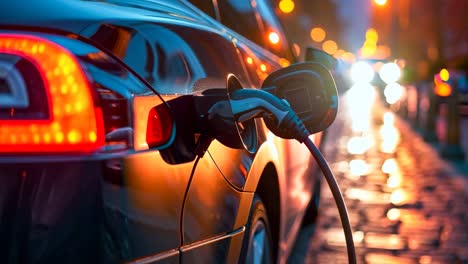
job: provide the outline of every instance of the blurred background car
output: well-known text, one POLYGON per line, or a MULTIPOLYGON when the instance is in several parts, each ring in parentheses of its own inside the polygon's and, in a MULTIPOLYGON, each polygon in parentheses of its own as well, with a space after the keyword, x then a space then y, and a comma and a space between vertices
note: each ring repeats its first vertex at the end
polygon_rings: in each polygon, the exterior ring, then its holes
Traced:
MULTIPOLYGON (((302 224, 315 221, 320 191, 320 179, 315 162, 305 147, 292 140, 283 140, 273 135, 261 120, 255 121, 251 147, 247 149, 229 147, 230 138, 238 136, 233 128, 222 124, 212 127, 207 126, 206 115, 198 115, 193 96, 226 97, 226 76, 233 73, 244 87, 259 88, 268 74, 297 61, 268 1, 258 0, 254 6, 251 1, 188 1, 138 0, 78 1, 37 0, 0 3, 0 182, 0 263, 110 263, 130 261, 135 263, 166 262, 198 263, 251 262, 263 259, 263 263, 286 261, 302 224), (210 129, 224 132, 213 141, 203 133, 210 129)), ((312 136, 315 143, 320 146, 322 133, 312 136)))

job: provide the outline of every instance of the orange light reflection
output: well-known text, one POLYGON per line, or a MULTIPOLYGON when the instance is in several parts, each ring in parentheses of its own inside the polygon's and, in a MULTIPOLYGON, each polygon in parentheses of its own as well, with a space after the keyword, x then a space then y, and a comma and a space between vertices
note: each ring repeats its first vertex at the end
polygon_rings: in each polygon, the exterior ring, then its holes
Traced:
POLYGON ((395 221, 399 219, 401 215, 401 214, 400 210, 396 208, 394 208, 390 209, 387 213, 387 218, 390 220, 395 221))
POLYGON ((398 166, 397 162, 395 158, 392 158, 385 160, 382 166, 382 172, 389 174, 397 172, 398 168, 398 166))
POLYGON ((390 198, 390 202, 395 205, 402 205, 407 200, 408 196, 406 192, 402 189, 397 189, 391 194, 390 198))
POLYGON ((397 174, 390 176, 387 180, 387 186, 390 188, 397 188, 401 186, 402 182, 403 181, 401 176, 398 174, 397 174))

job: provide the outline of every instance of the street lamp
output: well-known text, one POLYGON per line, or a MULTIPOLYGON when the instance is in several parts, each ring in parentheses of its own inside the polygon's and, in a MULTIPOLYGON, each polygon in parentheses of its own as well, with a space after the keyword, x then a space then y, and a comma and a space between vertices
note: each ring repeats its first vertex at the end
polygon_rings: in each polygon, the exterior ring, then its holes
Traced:
POLYGON ((295 4, 293 0, 281 0, 279 3, 279 8, 281 11, 282 12, 286 14, 290 13, 294 10, 295 6, 295 4))
POLYGON ((387 4, 387 0, 374 0, 374 3, 378 5, 379 6, 383 6, 387 4))

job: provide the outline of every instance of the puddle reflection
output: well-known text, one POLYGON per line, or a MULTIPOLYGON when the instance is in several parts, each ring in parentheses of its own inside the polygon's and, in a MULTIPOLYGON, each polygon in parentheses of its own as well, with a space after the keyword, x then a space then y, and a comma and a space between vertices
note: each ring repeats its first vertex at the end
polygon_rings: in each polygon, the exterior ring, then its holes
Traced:
POLYGON ((395 175, 391 175, 387 180, 387 186, 390 188, 396 188, 401 187, 403 181, 401 175, 399 174, 393 174, 395 175))
POLYGON ((400 210, 396 208, 394 208, 390 209, 387 213, 387 218, 390 220, 394 221, 399 220, 399 219, 401 215, 401 214, 400 210))
POLYGON ((356 177, 362 176, 367 174, 369 170, 369 166, 367 162, 364 160, 358 159, 354 159, 349 162, 349 169, 351 176, 358 176, 356 177))
POLYGON ((426 256, 421 256, 419 260, 419 264, 429 264, 433 263, 432 261, 432 257, 430 256, 424 255, 426 256))
POLYGON ((352 130, 355 132, 364 132, 369 131, 370 126, 371 114, 371 108, 376 96, 374 88, 369 84, 363 84, 362 83, 353 85, 347 93, 346 99, 349 106, 349 112, 352 122, 352 130))
POLYGON ((363 136, 354 136, 349 139, 347 145, 347 149, 348 153, 357 155, 366 153, 371 147, 372 145, 371 139, 369 137, 363 136))
POLYGON ((402 189, 398 189, 394 191, 393 191, 390 196, 390 202, 395 205, 401 205, 408 201, 408 194, 402 189))
POLYGON ((387 204, 390 202, 390 198, 389 194, 374 191, 370 191, 362 189, 354 188, 350 188, 345 192, 345 196, 349 198, 354 200, 358 200, 365 203, 372 204, 387 204))
POLYGON ((389 174, 390 174, 394 173, 398 171, 398 166, 397 162, 395 158, 391 158, 386 160, 385 160, 382 166, 382 172, 389 174))
MULTIPOLYGON (((344 235, 343 230, 339 228, 331 228, 331 229, 327 231, 325 236, 326 238, 326 243, 331 246, 345 246, 346 244, 346 239, 344 235)), ((355 245, 359 245, 363 243, 365 237, 364 232, 360 231, 354 231, 353 234, 353 240, 355 244, 355 245)))
POLYGON ((398 144, 400 140, 400 134, 397 128, 395 127, 394 122, 394 117, 393 113, 389 112, 386 112, 383 117, 383 124, 380 129, 380 135, 382 139, 381 147, 381 151, 385 153, 394 153, 398 144))

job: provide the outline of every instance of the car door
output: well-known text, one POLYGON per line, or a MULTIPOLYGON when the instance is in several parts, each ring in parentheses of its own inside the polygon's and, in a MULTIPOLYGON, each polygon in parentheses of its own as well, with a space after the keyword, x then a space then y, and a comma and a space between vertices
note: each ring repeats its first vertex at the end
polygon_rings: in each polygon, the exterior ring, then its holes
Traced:
MULTIPOLYGON (((125 174, 120 185, 105 185, 104 196, 109 229, 116 248, 121 252, 122 258, 128 260, 146 259, 179 262, 179 249, 184 243, 182 232, 181 225, 185 194, 194 171, 194 178, 199 178, 201 174, 213 178, 212 183, 224 178, 208 154, 195 163, 190 155, 185 153, 183 149, 178 149, 172 158, 158 151, 139 151, 115 166, 123 166, 125 174)), ((190 115, 184 105, 171 103, 185 94, 192 94, 196 81, 208 78, 208 73, 220 69, 227 71, 215 58, 220 54, 209 54, 211 43, 209 39, 197 34, 197 30, 190 27, 166 23, 145 23, 133 21, 118 21, 92 25, 81 33, 111 51, 156 90, 169 105, 176 111, 190 115)), ((213 88, 217 85, 224 85, 224 75, 211 76, 211 81, 206 88, 213 88)), ((203 85, 197 84, 198 89, 204 89, 203 85)), ((135 112, 135 118, 147 118, 138 116, 135 112)), ((182 126, 175 129, 183 130, 182 126)), ((198 237, 192 237, 195 241, 198 237)))

